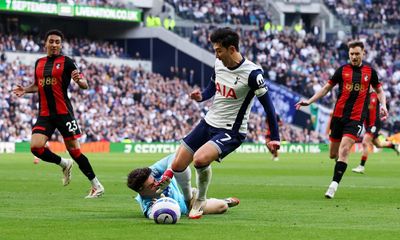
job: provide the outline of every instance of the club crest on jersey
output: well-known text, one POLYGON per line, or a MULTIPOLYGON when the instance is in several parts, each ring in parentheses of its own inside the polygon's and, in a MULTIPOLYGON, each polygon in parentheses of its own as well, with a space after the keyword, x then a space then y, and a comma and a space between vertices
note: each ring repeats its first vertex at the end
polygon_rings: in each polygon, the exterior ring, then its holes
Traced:
POLYGON ((56 65, 56 69, 60 69, 61 65, 62 64, 58 63, 56 65))
POLYGON ((366 83, 369 79, 368 75, 365 75, 364 80, 366 83))
POLYGON ((237 97, 234 89, 232 88, 226 87, 226 86, 222 84, 216 83, 216 91, 226 98, 230 98, 237 99, 237 97))
POLYGON ((240 77, 238 76, 236 76, 236 79, 234 83, 236 85, 240 79, 240 77))

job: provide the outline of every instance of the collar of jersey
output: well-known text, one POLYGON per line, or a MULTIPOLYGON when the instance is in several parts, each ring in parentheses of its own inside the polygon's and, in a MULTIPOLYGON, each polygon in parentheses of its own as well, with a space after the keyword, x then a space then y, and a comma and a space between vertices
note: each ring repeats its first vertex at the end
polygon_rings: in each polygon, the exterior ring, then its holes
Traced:
POLYGON ((245 59, 241 54, 242 58, 242 59, 239 63, 239 64, 233 67, 227 67, 228 69, 232 71, 233 70, 237 69, 238 68, 244 63, 245 59))

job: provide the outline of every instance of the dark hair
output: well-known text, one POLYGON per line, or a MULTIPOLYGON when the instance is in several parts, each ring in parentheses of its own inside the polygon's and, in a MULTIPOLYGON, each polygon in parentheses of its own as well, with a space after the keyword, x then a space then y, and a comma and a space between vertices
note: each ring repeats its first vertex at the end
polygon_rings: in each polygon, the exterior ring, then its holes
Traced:
POLYGON ((361 41, 359 41, 355 40, 357 41, 352 41, 348 43, 348 47, 350 48, 361 47, 359 48, 364 49, 364 43, 361 41))
POLYGON ((64 41, 64 36, 62 32, 60 30, 56 29, 51 29, 53 30, 49 30, 45 35, 45 41, 47 41, 48 37, 51 35, 56 35, 60 37, 62 41, 63 39, 64 41))
POLYGON ((151 173, 151 169, 147 167, 143 168, 139 168, 132 171, 128 174, 127 185, 129 188, 137 192, 140 191, 143 186, 144 183, 150 175, 151 173))
POLYGON ((238 33, 237 33, 230 28, 228 27, 224 27, 226 28, 219 28, 212 32, 210 39, 212 43, 218 43, 222 45, 223 47, 227 48, 232 45, 232 47, 233 45, 238 52, 239 50, 239 37, 238 33))

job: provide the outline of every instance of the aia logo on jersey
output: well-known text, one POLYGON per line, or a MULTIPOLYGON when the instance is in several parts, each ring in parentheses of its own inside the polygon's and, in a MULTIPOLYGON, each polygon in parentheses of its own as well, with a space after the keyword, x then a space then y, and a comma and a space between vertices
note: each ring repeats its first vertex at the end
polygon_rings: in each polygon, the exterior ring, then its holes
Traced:
POLYGON ((237 99, 237 97, 234 89, 224 86, 226 85, 220 84, 217 82, 216 85, 216 91, 226 98, 230 98, 237 99))

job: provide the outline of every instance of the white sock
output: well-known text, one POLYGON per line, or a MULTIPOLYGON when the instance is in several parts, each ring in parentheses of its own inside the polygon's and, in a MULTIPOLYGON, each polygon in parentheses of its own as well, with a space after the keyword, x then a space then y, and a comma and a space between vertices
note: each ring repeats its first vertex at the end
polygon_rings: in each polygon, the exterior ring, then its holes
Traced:
POLYGON ((97 178, 96 176, 95 179, 94 177, 91 181, 90 179, 92 187, 98 188, 102 186, 98 179, 97 178))
POLYGON ((328 186, 330 187, 334 187, 332 188, 337 189, 338 185, 339 184, 335 181, 332 181, 330 185, 328 186))
POLYGON ((206 195, 208 190, 208 186, 209 186, 211 180, 212 174, 211 166, 209 164, 209 166, 201 168, 196 168, 197 178, 198 195, 198 199, 202 201, 206 200, 206 195))
POLYGON ((65 168, 67 166, 68 162, 66 159, 62 158, 61 159, 61 160, 59 164, 62 168, 65 168))
POLYGON ((174 176, 180 187, 183 193, 185 202, 186 201, 190 201, 192 198, 191 176, 191 171, 190 167, 187 167, 184 171, 180 172, 177 172, 173 171, 174 175, 174 176))

